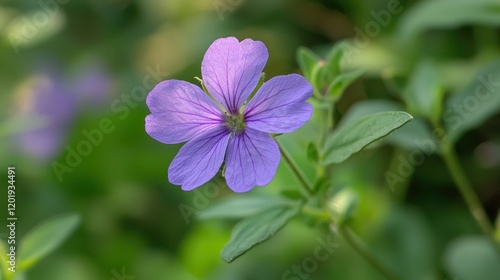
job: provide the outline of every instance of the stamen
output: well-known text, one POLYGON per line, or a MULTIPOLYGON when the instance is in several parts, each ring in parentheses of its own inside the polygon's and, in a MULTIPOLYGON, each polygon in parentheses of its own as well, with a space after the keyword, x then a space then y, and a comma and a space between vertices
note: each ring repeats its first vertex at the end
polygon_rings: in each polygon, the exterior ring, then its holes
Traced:
POLYGON ((238 115, 226 114, 224 118, 226 122, 226 125, 229 129, 231 133, 235 135, 240 134, 244 131, 245 127, 245 124, 243 119, 243 115, 238 115))

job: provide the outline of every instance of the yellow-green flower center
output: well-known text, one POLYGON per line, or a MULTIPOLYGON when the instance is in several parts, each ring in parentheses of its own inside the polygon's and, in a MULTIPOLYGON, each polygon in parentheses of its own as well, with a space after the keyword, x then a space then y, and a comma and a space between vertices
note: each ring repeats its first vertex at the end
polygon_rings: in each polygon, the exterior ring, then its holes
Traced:
POLYGON ((236 115, 226 114, 224 118, 225 118, 226 125, 229 129, 232 134, 239 134, 243 132, 245 128, 244 117, 241 115, 236 115))

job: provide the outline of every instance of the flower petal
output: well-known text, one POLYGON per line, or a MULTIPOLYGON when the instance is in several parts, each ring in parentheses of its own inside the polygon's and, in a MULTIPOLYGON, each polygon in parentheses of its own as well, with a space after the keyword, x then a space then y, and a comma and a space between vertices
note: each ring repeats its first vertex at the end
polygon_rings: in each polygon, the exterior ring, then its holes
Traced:
POLYGON ((235 192, 246 192, 252 189, 255 185, 264 186, 271 182, 276 172, 280 159, 280 152, 277 144, 273 138, 266 133, 247 128, 244 133, 234 136, 230 141, 226 157, 226 163, 225 176, 228 186, 235 192))
POLYGON ((184 142, 193 138, 223 123, 223 114, 216 104, 199 87, 187 82, 176 80, 168 80, 160 83, 149 93, 146 102, 151 112, 146 118, 146 132, 153 138, 163 143, 170 144, 174 144, 184 142))
POLYGON ((255 88, 266 63, 268 58, 268 52, 266 47, 262 42, 246 39, 240 42, 234 37, 217 39, 209 48, 205 54, 202 64, 202 74, 205 85, 211 95, 227 109, 231 113, 235 114, 250 95, 255 88))
POLYGON ((245 122, 248 127, 261 131, 269 133, 286 133, 294 131, 308 121, 312 114, 312 106, 305 101, 312 95, 312 88, 305 78, 297 74, 282 76, 277 76, 264 83, 252 99, 247 105, 244 110, 245 122))
POLYGON ((226 127, 220 126, 210 130, 186 143, 180 150, 169 167, 168 176, 170 183, 182 186, 183 190, 188 191, 200 186, 208 181, 215 176, 222 164, 230 136, 230 134, 226 127))

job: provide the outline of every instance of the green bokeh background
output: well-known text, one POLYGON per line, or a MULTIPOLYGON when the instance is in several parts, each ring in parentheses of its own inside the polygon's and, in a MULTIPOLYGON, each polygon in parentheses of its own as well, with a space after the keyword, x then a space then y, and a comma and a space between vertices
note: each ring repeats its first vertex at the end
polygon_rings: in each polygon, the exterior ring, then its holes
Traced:
MULTIPOLYGON (((143 97, 126 103, 134 88, 142 85, 149 68, 159 68, 171 78, 197 83, 194 77, 201 77, 200 66, 205 51, 216 38, 232 36, 263 41, 269 49, 269 60, 265 69, 267 78, 300 71, 295 58, 298 46, 305 46, 324 55, 334 43, 356 36, 377 18, 373 15, 387 9, 389 1, 240 0, 100 1, 2 1, 0 5, 0 121, 6 132, 1 136, 0 167, 17 166, 17 191, 18 239, 41 221, 60 213, 73 212, 81 214, 82 224, 61 248, 40 262, 28 272, 27 279, 56 280, 116 279, 123 269, 137 280, 200 279, 384 279, 344 243, 334 237, 339 246, 305 278, 281 278, 294 265, 301 265, 330 234, 325 228, 303 219, 295 219, 272 239, 228 265, 220 257, 220 251, 229 238, 234 221, 199 221, 194 216, 184 217, 180 209, 185 206, 201 210, 233 194, 225 188, 213 187, 218 194, 212 195, 206 187, 188 193, 167 182, 167 168, 181 145, 164 145, 149 137, 144 131, 144 118, 149 113, 143 97), (77 113, 64 131, 61 144, 53 155, 42 159, 34 156, 18 145, 17 135, 36 121, 38 117, 13 125, 7 124, 21 118, 38 90, 38 78, 65 85, 84 78, 85 69, 98 70, 105 81, 97 97, 88 92, 77 102, 77 113), (114 130, 103 134, 103 140, 59 181, 52 167, 54 161, 65 164, 68 146, 74 149, 86 138, 83 132, 98 129, 103 119, 111 120, 114 130), (31 19, 47 5, 42 3, 53 3, 57 9, 45 24, 37 24, 33 36, 18 44, 12 42, 16 31, 11 22, 24 17, 31 19), (129 113, 125 115, 112 108, 117 105, 126 106, 129 113)), ((387 185, 384 174, 399 153, 407 156, 409 152, 383 142, 374 149, 368 149, 332 169, 333 185, 348 185, 360 197, 353 227, 374 252, 406 279, 500 279, 500 275, 481 266, 486 255, 480 233, 470 216, 441 159, 435 155, 427 157, 410 178, 393 192, 387 185), (466 264, 471 264, 467 272, 459 272, 466 264)), ((439 65, 439 76, 448 92, 462 89, 471 81, 478 70, 498 56, 499 51, 497 21, 481 14, 478 20, 440 26, 425 26, 406 42, 401 23, 424 1, 400 1, 401 13, 392 14, 386 26, 379 25, 379 31, 353 60, 348 67, 369 69, 364 78, 351 86, 338 106, 340 117, 356 102, 367 99, 399 99, 383 77, 397 70, 403 80, 407 79, 416 63, 426 57, 439 65)), ((459 155, 491 219, 495 220, 500 203, 500 126, 498 112, 478 128, 467 132, 458 143, 459 155)), ((314 171, 305 154, 307 143, 317 137, 317 126, 312 122, 297 131, 280 138, 307 175, 313 178, 314 171)), ((282 161, 272 183, 264 188, 257 188, 251 192, 277 194, 300 187, 282 161)), ((5 195, 1 193, 0 218, 3 222, 7 216, 5 195)), ((498 5, 486 7, 488 13, 500 18, 498 5)), ((451 4, 442 14, 443 18, 457 12, 451 4)), ((0 227, 0 238, 7 237, 7 230, 0 227)), ((457 6, 464 5, 472 1, 457 1, 457 6)), ((53 110, 61 110, 55 103, 53 110)))

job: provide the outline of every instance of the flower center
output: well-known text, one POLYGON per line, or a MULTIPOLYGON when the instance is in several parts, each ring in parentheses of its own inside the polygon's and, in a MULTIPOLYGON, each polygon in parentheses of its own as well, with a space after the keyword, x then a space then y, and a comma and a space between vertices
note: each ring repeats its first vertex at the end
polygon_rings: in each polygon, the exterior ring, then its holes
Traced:
POLYGON ((243 132, 245 127, 245 124, 242 115, 236 115, 226 114, 225 117, 226 125, 229 129, 232 134, 239 134, 243 132))

